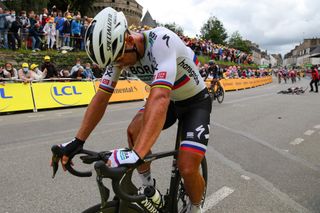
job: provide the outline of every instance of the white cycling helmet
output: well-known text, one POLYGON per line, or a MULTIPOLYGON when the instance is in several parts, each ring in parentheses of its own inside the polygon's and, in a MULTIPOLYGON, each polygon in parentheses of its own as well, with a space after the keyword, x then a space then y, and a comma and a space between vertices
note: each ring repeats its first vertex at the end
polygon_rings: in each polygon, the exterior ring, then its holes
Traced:
POLYGON ((111 7, 107 7, 98 13, 94 18, 88 27, 85 36, 85 48, 87 53, 89 57, 94 63, 99 64, 103 68, 113 62, 122 51, 124 47, 124 39, 125 33, 128 29, 127 22, 126 18, 122 12, 118 12, 111 7))

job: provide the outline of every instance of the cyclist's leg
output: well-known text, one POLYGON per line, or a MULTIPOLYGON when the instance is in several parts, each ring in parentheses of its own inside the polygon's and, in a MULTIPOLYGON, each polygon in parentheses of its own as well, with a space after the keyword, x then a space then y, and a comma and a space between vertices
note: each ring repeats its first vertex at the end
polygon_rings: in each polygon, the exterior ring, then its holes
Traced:
POLYGON ((211 104, 211 99, 207 99, 202 101, 191 107, 188 111, 183 113, 181 118, 180 118, 182 122, 182 140, 179 152, 178 163, 178 167, 181 175, 184 180, 184 184, 187 192, 191 201, 195 205, 200 205, 204 191, 205 182, 199 171, 199 167, 205 153, 209 137, 211 104))
MULTIPOLYGON (((127 130, 128 143, 130 148, 132 148, 133 147, 142 127, 144 107, 139 110, 139 111, 133 119, 129 125, 128 129, 127 130)), ((167 115, 165 123, 163 129, 167 129, 168 128, 174 124, 177 118, 177 117, 173 102, 170 102, 167 112, 167 115)), ((147 163, 142 165, 137 169, 140 174, 146 174, 151 171, 150 170, 150 163, 147 163)))

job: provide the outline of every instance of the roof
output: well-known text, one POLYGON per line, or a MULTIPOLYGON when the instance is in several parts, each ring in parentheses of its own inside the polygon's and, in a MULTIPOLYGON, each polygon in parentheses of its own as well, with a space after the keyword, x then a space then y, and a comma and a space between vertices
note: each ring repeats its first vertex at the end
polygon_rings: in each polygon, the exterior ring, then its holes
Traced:
POLYGON ((311 50, 309 58, 310 57, 320 57, 320 46, 315 47, 313 50, 311 50))
POLYGON ((144 26, 144 25, 149 26, 155 28, 153 27, 157 27, 157 24, 155 20, 154 20, 149 12, 150 11, 147 11, 143 18, 141 22, 141 25, 144 26))

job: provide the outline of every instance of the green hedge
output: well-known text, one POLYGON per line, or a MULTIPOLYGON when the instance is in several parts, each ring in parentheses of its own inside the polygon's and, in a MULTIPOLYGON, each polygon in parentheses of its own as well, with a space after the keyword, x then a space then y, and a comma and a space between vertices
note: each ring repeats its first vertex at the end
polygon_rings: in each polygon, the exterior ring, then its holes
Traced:
POLYGON ((30 64, 29 65, 33 63, 40 65, 44 62, 44 56, 48 55, 49 56, 50 56, 52 62, 56 64, 58 70, 63 69, 71 69, 71 67, 75 65, 77 57, 81 59, 81 63, 84 64, 91 61, 88 57, 85 51, 73 52, 68 52, 64 54, 55 50, 47 51, 31 52, 33 51, 27 50, 23 50, 21 49, 17 51, 7 50, 1 50, 0 53, 0 66, 3 66, 6 62, 10 62, 18 66, 25 62, 30 64))

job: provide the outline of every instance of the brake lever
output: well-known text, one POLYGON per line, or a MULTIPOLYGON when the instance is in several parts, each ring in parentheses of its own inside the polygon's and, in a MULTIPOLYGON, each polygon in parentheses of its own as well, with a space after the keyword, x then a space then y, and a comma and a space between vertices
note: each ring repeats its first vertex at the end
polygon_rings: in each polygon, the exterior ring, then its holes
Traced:
POLYGON ((59 167, 59 162, 62 156, 62 154, 60 150, 60 147, 57 145, 53 145, 55 146, 52 146, 51 150, 53 155, 52 156, 52 165, 53 171, 52 178, 54 178, 59 167))

